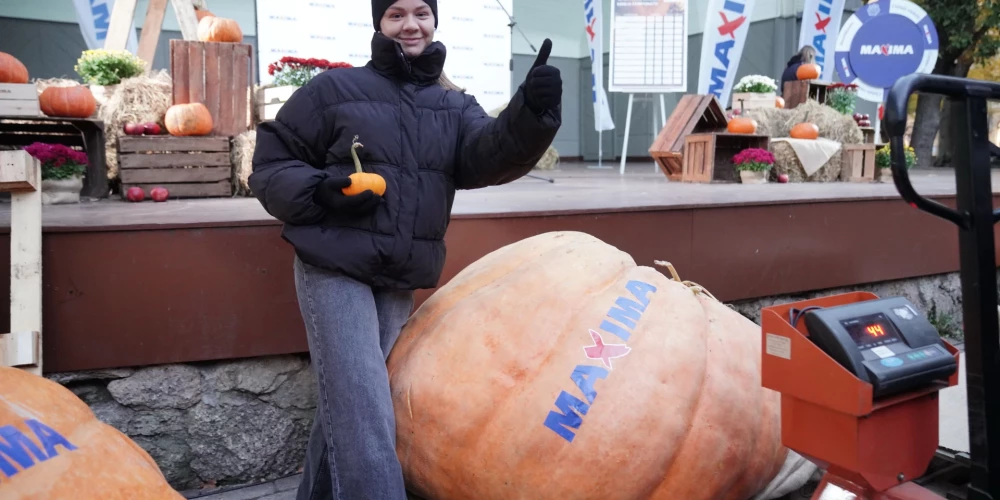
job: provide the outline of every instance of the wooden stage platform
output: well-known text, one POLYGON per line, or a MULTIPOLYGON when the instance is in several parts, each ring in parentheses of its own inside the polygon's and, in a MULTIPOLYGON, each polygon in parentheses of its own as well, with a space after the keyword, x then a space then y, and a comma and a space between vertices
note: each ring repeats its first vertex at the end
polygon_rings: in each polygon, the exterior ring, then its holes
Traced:
MULTIPOLYGON (((669 182, 648 163, 629 163, 625 177, 615 169, 595 170, 564 162, 559 171, 534 173, 555 178, 554 183, 528 177, 507 185, 457 194, 448 240, 448 257, 441 283, 489 251, 538 233, 567 230, 587 232, 631 254, 641 266, 663 259, 675 264, 682 277, 702 284, 723 301, 732 301, 958 271, 957 231, 951 225, 907 206, 891 184, 844 184, 694 185, 669 182)), ((292 249, 279 237, 280 225, 252 198, 129 204, 116 199, 72 205, 45 207, 43 247, 45 373, 222 359, 303 352, 307 351, 292 280, 292 249)), ((954 180, 952 171, 913 172, 916 190, 953 206, 954 180)), ((9 259, 9 205, 0 205, 0 258, 9 259)), ((8 311, 0 312, 0 328, 8 328, 8 311)), ((418 305, 431 291, 418 292, 418 305)), ((9 278, 0 278, 0 286, 9 286, 9 278)))

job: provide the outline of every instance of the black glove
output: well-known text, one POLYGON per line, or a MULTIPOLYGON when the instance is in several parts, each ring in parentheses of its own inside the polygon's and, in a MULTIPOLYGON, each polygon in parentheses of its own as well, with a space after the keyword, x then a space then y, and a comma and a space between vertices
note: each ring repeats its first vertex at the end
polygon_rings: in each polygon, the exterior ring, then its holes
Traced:
POLYGON ((556 68, 547 64, 552 44, 551 39, 545 39, 536 60, 526 76, 524 87, 526 105, 536 114, 540 114, 547 110, 556 110, 561 105, 562 89, 562 83, 560 71, 556 68))
POLYGON ((377 208, 381 201, 381 197, 370 190, 365 191, 357 195, 351 196, 345 195, 341 190, 351 185, 352 181, 349 177, 329 177, 317 185, 314 196, 315 202, 334 213, 341 214, 346 213, 358 215, 369 214, 377 208))

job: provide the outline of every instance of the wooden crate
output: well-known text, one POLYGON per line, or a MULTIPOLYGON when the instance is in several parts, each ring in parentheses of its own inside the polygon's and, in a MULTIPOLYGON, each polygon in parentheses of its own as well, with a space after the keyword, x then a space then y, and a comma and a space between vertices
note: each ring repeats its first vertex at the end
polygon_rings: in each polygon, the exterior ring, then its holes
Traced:
POLYGON ((98 120, 41 116, 0 116, 0 146, 20 148, 38 142, 64 145, 87 154, 88 165, 81 196, 93 198, 106 198, 110 191, 107 175, 105 133, 103 122, 98 120))
POLYGON ((841 173, 840 180, 847 182, 872 182, 875 180, 876 166, 875 160, 876 148, 875 144, 869 143, 863 144, 842 144, 842 159, 843 165, 841 173))
POLYGON ((122 136, 118 140, 120 170, 123 197, 130 187, 137 186, 147 192, 154 187, 161 186, 168 190, 172 198, 232 197, 232 167, 230 158, 231 138, 218 136, 200 137, 147 136, 122 136))
POLYGON ((860 127, 863 134, 863 142, 867 144, 876 144, 875 130, 874 127, 860 127))
POLYGON ((191 41, 172 39, 170 43, 171 71, 173 87, 173 104, 200 102, 205 104, 213 118, 214 124, 212 135, 221 136, 235 136, 252 128, 251 97, 253 66, 253 50, 251 45, 230 43, 191 41))
POLYGON ((38 92, 35 84, 16 84, 0 83, 0 116, 29 116, 36 117, 42 115, 38 98, 38 92))
POLYGON ((683 168, 683 154, 686 136, 693 133, 721 132, 725 130, 728 124, 728 119, 718 99, 713 95, 702 95, 691 94, 683 96, 648 151, 665 175, 671 180, 677 181, 681 179, 683 168))
POLYGON ((731 159, 744 149, 751 148, 769 149, 770 137, 765 135, 734 134, 726 133, 690 134, 685 138, 683 169, 681 181, 695 183, 726 182, 740 182, 740 176, 731 159))
POLYGON ((812 80, 798 80, 785 83, 782 96, 785 100, 785 109, 793 109, 809 100, 814 100, 821 104, 826 104, 829 84, 812 80))
POLYGON ((287 85, 288 86, 265 88, 257 90, 257 98, 256 102, 258 119, 262 121, 274 120, 278 112, 284 104, 299 87, 287 85))

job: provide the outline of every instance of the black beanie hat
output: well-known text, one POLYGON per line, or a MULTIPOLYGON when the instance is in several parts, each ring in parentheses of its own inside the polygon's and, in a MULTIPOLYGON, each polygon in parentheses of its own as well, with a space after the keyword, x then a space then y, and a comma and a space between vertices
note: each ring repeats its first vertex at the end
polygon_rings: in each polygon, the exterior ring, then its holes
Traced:
MULTIPOLYGON (((380 31, 380 22, 386 10, 398 0, 372 0, 372 4, 373 26, 375 31, 380 31)), ((438 28, 438 23, 437 0, 423 0, 430 8, 435 18, 435 28, 438 28)))

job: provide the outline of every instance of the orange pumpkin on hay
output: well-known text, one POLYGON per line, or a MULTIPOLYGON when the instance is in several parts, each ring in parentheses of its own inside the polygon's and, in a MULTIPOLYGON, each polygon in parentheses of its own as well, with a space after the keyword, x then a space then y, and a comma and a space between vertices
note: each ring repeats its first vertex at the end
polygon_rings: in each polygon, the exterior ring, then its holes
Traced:
POLYGON ((419 497, 436 499, 599 498, 714 500, 747 500, 764 489, 782 467, 788 453, 781 443, 780 395, 760 386, 761 328, 692 284, 667 277, 653 268, 638 266, 629 255, 585 233, 558 232, 538 235, 499 249, 473 263, 436 291, 410 318, 389 358, 388 367, 397 427, 397 451, 409 489, 419 497))

